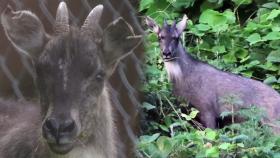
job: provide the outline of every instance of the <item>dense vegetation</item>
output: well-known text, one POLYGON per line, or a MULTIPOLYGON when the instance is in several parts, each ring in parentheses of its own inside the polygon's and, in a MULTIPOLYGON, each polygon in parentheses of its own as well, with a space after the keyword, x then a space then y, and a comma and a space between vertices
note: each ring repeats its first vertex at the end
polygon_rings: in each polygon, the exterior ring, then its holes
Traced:
MULTIPOLYGON (((161 25, 165 18, 170 23, 183 17, 183 14, 187 14, 189 18, 187 28, 182 36, 183 42, 189 53, 197 58, 210 64, 222 70, 234 73, 262 81, 279 91, 280 85, 280 0, 203 0, 141 0, 139 10, 144 15, 148 15, 154 19, 161 25)), ((159 158, 218 157, 243 157, 241 158, 258 157, 263 158, 267 157, 280 158, 280 137, 272 134, 270 128, 264 125, 260 125, 259 122, 262 116, 262 112, 258 109, 244 110, 237 113, 248 117, 248 121, 241 124, 233 124, 218 130, 205 129, 194 119, 198 112, 196 109, 191 108, 182 100, 172 95, 171 91, 171 87, 167 79, 156 36, 147 30, 147 47, 145 65, 145 70, 146 80, 143 88, 146 98, 142 106, 144 112, 143 129, 143 134, 140 138, 138 143, 139 157, 159 158)), ((233 106, 237 100, 233 98, 228 98, 227 102, 233 106)), ((226 116, 236 112, 222 113, 222 115, 226 116)))

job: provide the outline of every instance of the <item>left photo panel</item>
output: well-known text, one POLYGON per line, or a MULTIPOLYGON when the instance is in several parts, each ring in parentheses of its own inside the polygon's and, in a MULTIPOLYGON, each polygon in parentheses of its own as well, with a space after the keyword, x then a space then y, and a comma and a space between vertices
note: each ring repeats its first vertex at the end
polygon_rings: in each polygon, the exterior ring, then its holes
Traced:
POLYGON ((140 124, 141 116, 140 107, 143 96, 139 90, 143 79, 142 59, 145 51, 143 44, 144 32, 141 25, 141 16, 137 14, 138 1, 130 0, 84 0, 80 1, 60 0, 22 1, 0 0, 1 25, 0 30, 0 143, 0 158, 56 158, 60 157, 71 158, 129 158, 136 157, 137 140, 141 131, 140 124))

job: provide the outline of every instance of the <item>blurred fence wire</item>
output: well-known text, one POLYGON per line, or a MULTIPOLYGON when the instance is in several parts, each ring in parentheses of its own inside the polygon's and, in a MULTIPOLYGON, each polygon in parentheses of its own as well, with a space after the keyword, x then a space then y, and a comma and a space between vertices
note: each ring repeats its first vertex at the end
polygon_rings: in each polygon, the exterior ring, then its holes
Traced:
MULTIPOLYGON (((118 149, 119 157, 124 158, 129 158, 134 157, 135 142, 137 141, 137 135, 139 131, 139 109, 141 101, 140 100, 141 97, 137 89, 140 84, 140 80, 144 78, 142 69, 141 68, 141 57, 144 53, 144 49, 141 45, 131 55, 121 62, 110 80, 110 84, 112 102, 115 110, 116 124, 118 131, 118 149)), ((36 99, 38 95, 33 81, 35 74, 30 60, 25 56, 17 52, 13 46, 8 41, 4 34, 2 26, 0 29, 0 81, 0 97, 4 97, 22 99, 36 99)), ((80 26, 91 9, 98 4, 104 4, 104 11, 100 25, 103 28, 115 19, 121 16, 132 26, 136 35, 144 34, 144 32, 139 21, 137 14, 137 0, 83 0, 79 1, 65 0, 69 9, 70 23, 80 26)), ((43 22, 47 32, 51 33, 55 18, 55 14, 59 1, 60 0, 0 0, 0 12, 2 12, 8 4, 17 10, 26 9, 30 10, 36 14, 43 22)))

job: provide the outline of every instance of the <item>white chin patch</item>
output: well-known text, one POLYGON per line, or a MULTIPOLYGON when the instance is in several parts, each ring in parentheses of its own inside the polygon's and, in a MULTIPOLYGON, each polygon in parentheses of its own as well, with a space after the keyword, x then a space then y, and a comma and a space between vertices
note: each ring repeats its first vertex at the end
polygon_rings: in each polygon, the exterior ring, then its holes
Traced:
POLYGON ((180 67, 178 63, 173 61, 171 61, 163 63, 165 64, 165 68, 166 68, 169 80, 174 79, 180 79, 182 75, 182 72, 180 67))
POLYGON ((101 154, 98 150, 97 152, 96 148, 89 146, 84 146, 79 148, 75 148, 68 154, 70 155, 64 158, 105 158, 104 154, 101 154))

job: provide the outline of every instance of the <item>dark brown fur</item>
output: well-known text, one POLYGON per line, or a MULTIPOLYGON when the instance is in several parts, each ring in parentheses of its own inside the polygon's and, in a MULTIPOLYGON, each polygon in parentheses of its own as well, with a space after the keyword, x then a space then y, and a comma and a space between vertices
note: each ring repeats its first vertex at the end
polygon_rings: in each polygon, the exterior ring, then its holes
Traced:
POLYGON ((6 101, 0 100, 0 116, 1 120, 0 125, 0 158, 7 158, 112 158, 116 157, 116 146, 115 142, 113 116, 111 108, 110 97, 107 91, 107 82, 115 67, 121 59, 128 55, 140 42, 140 38, 135 36, 129 25, 120 17, 112 23, 103 31, 99 27, 98 23, 102 14, 103 6, 99 5, 92 10, 85 21, 84 25, 80 28, 71 28, 68 24, 68 11, 65 3, 61 2, 57 11, 56 21, 54 27, 54 35, 50 36, 45 32, 41 22, 36 15, 28 11, 14 11, 8 6, 1 15, 1 22, 4 28, 6 35, 12 44, 21 52, 31 57, 36 71, 36 81, 40 97, 40 106, 36 103, 24 102, 6 101))

